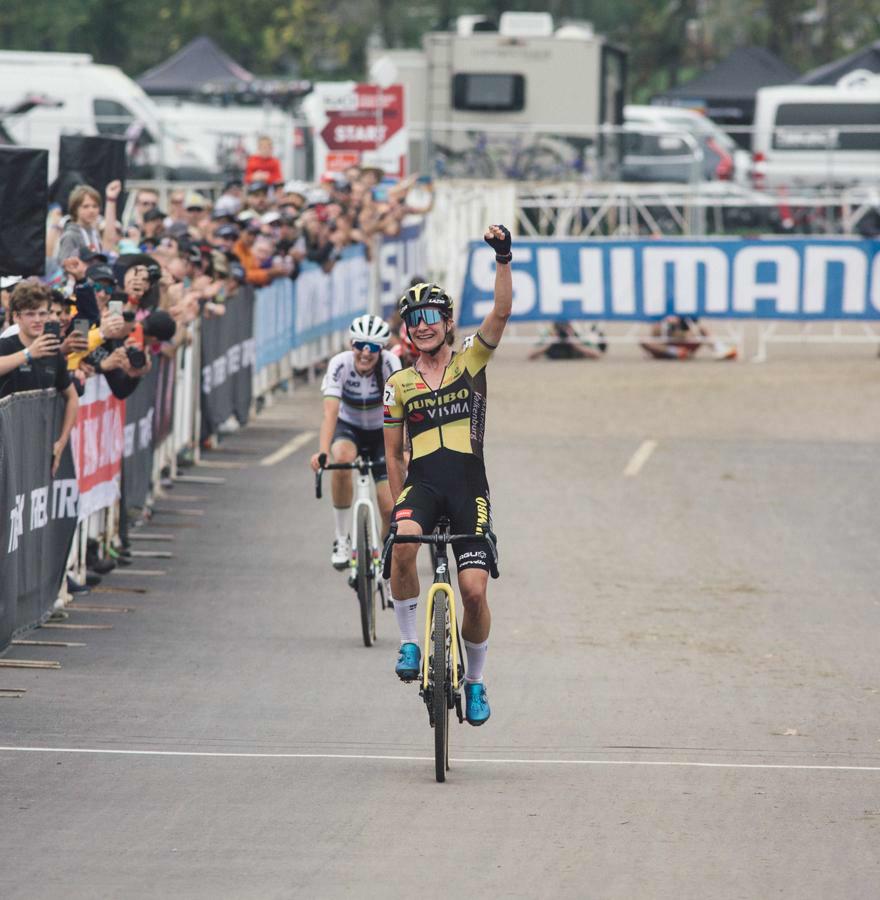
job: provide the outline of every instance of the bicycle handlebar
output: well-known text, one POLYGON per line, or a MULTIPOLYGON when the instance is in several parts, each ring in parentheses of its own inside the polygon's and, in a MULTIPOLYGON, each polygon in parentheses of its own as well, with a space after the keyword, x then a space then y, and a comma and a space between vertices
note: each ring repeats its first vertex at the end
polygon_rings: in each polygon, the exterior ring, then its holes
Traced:
POLYGON ((322 453, 318 456, 319 468, 315 475, 315 490, 317 499, 321 499, 322 495, 322 476, 324 471, 331 470, 350 470, 357 469, 364 475, 370 470, 382 464, 369 459, 365 460, 358 457, 355 461, 348 463, 326 463, 327 455, 322 453))
POLYGON ((420 535, 398 535, 396 522, 391 526, 383 548, 382 560, 383 578, 390 578, 391 570, 392 548, 395 543, 409 543, 446 545, 455 541, 474 540, 480 540, 485 542, 489 549, 489 569, 493 579, 499 578, 497 547, 495 537, 491 532, 483 534, 450 534, 443 532, 438 534, 420 535))

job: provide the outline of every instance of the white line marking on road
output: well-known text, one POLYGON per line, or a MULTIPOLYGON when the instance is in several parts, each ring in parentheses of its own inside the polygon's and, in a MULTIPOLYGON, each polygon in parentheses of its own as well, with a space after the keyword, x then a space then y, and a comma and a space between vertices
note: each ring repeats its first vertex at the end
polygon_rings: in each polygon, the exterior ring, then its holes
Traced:
POLYGON ((626 477, 636 477, 656 448, 659 443, 655 440, 650 439, 644 441, 635 452, 629 461, 623 473, 626 477))
MULTIPOLYGON (((451 758, 451 762, 465 764, 559 766, 622 766, 781 770, 880 772, 880 766, 756 763, 681 761, 661 760, 653 761, 639 760, 561 759, 451 758)), ((0 746, 0 752, 84 754, 135 756, 215 758, 331 760, 372 761, 399 761, 432 762, 434 757, 422 756, 311 753, 226 752, 220 751, 137 750, 133 749, 32 747, 24 746, 0 746)))
POLYGON ((286 443, 280 448, 262 459, 259 465, 266 466, 274 465, 291 455, 299 449, 305 444, 314 438, 316 433, 312 431, 308 431, 296 436, 286 443))

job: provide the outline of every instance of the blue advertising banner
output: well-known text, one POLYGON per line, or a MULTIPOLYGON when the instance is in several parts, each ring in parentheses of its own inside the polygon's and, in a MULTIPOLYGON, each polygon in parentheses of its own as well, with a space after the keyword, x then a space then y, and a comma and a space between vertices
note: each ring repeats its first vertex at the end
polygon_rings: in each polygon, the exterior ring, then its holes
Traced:
POLYGON ((256 366, 258 370, 281 359, 292 350, 323 336, 347 327, 353 317, 367 311, 369 280, 369 271, 363 247, 358 245, 345 248, 341 257, 328 274, 316 263, 304 262, 297 280, 281 278, 266 287, 257 290, 254 311, 254 335, 256 347, 256 366))
MULTIPOLYGON (((880 240, 814 239, 780 240, 655 240, 633 241, 601 240, 514 240, 512 268, 514 295, 512 320, 590 319, 644 321, 676 314, 722 318, 810 320, 880 320, 880 240)), ((461 325, 468 326, 480 323, 492 305, 495 269, 494 251, 481 242, 471 242, 462 296, 461 325)))

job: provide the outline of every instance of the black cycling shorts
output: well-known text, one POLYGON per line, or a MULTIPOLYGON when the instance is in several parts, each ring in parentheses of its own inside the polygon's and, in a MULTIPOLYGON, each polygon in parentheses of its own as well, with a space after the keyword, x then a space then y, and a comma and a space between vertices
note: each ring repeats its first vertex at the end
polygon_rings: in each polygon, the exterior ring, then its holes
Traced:
POLYGON ((376 464, 372 469, 373 478, 376 482, 387 480, 387 469, 385 463, 385 451, 383 429, 363 429, 346 422, 338 418, 331 444, 339 440, 345 440, 354 444, 359 455, 366 459, 372 460, 376 464))
MULTIPOLYGON (((392 522, 410 520, 418 523, 424 534, 430 534, 443 514, 450 519, 452 533, 482 534, 491 530, 491 510, 488 485, 482 463, 474 457, 469 457, 457 464, 444 466, 442 457, 453 452, 441 450, 413 462, 403 489, 396 502, 392 516, 392 522)), ((458 569, 477 568, 489 571, 489 550, 484 540, 454 541, 453 549, 458 569)))

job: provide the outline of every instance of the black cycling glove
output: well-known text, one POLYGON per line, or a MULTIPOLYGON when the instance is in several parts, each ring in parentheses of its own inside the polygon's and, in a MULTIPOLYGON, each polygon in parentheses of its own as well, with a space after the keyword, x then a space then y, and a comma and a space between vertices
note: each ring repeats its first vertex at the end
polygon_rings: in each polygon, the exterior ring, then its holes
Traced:
POLYGON ((502 237, 484 237, 485 242, 496 251, 496 262, 508 263, 512 260, 511 245, 511 235, 508 229, 504 226, 499 224, 496 227, 500 229, 502 233, 502 237))

